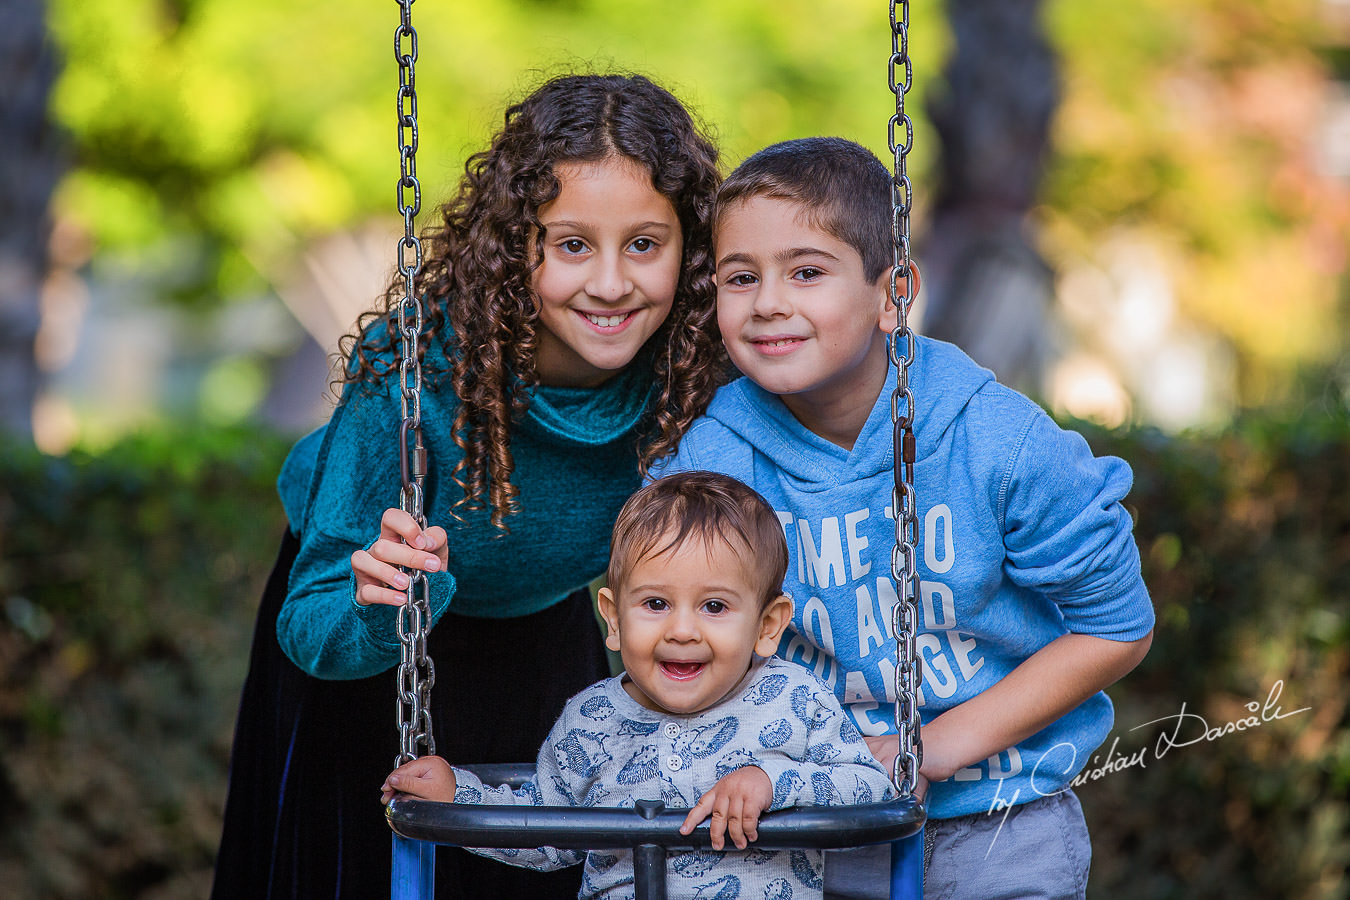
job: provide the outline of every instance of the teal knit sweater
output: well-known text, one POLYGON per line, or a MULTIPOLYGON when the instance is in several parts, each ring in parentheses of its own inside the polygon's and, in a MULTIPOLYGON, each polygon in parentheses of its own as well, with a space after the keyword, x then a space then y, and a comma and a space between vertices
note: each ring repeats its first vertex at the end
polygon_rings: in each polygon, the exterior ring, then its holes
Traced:
MULTIPOLYGON (((507 518, 508 536, 492 528, 487 511, 459 511, 465 521, 457 522, 447 513, 462 492, 449 476, 462 454, 449 433, 458 400, 447 387, 427 381, 423 387, 422 421, 430 462, 424 503, 428 524, 445 526, 449 536, 449 570, 428 576, 432 625, 450 608, 460 615, 494 618, 522 616, 550 607, 599 575, 607 565, 609 536, 620 506, 639 485, 635 455, 636 427, 644 412, 652 380, 650 367, 638 364, 596 389, 537 387, 528 412, 513 430, 511 445, 515 466, 512 481, 520 490, 521 512, 507 518)), ((350 554, 376 540, 382 511, 399 503, 398 430, 401 416, 397 385, 392 377, 375 392, 349 386, 327 425, 299 440, 284 464, 277 485, 290 522, 301 543, 277 626, 279 645, 300 668, 322 679, 364 678, 394 666, 399 660, 395 607, 356 605, 350 554)))

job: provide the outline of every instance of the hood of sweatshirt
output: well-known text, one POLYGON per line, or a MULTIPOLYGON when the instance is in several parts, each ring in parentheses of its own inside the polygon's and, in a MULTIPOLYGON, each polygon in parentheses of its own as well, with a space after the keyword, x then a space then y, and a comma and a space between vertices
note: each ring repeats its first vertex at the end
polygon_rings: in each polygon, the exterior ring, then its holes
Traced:
MULTIPOLYGON (((744 376, 718 392, 706 414, 770 458, 786 474, 796 481, 799 491, 824 490, 842 483, 868 478, 895 466, 890 403, 876 403, 852 450, 847 450, 813 433, 800 424, 778 397, 769 393, 744 376)), ((914 396, 918 461, 932 455, 941 445, 944 434, 973 398, 985 385, 995 381, 993 372, 973 364, 963 352, 949 343, 918 337, 908 380, 914 396)), ((889 397, 896 388, 896 370, 890 365, 881 396, 889 397)))

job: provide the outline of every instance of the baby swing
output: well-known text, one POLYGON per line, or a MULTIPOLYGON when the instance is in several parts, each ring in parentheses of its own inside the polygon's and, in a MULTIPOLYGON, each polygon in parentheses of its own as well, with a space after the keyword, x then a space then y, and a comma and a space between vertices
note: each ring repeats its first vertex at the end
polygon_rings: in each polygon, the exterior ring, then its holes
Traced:
MULTIPOLYGON (((919 587, 916 561, 917 511, 913 487, 915 398, 908 384, 908 368, 915 355, 915 338, 906 321, 917 292, 917 279, 906 278, 903 294, 896 289, 897 280, 915 270, 910 254, 911 185, 905 163, 913 143, 913 125, 903 106, 913 78, 908 52, 909 0, 889 0, 893 49, 889 61, 889 83, 897 108, 888 125, 888 143, 894 157, 891 298, 897 309, 897 322, 889 337, 889 359, 898 372, 891 403, 895 456, 892 503, 897 533, 890 566, 900 598, 891 615, 897 648, 895 718, 901 747, 891 771, 900 799, 863 805, 788 809, 766 815, 759 824, 756 847, 830 849, 891 842, 891 900, 919 900, 922 896, 924 806, 913 793, 922 757, 917 699, 921 665, 915 649, 919 587), (904 142, 897 144, 897 130, 904 128, 904 142)), ((435 844, 496 848, 633 849, 636 900, 665 900, 665 863, 668 850, 703 850, 711 847, 706 823, 687 836, 679 833, 686 810, 666 810, 661 800, 639 801, 634 809, 464 805, 397 798, 385 810, 393 835, 392 897, 396 900, 432 900, 435 844)), ((416 173, 417 132, 415 78, 418 36, 411 23, 412 0, 398 0, 402 15, 393 40, 399 71, 397 103, 401 171, 396 196, 406 230, 397 243, 397 261, 405 292, 396 312, 402 355, 399 370, 402 420, 400 430, 401 508, 425 527, 422 483, 428 468, 420 427, 421 370, 416 351, 424 313, 413 282, 422 262, 422 249, 413 224, 420 207, 420 185, 416 173)), ((419 571, 405 570, 410 578, 398 619, 401 658, 397 678, 400 749, 396 766, 435 750, 428 703, 435 669, 426 652, 429 611, 426 576, 419 571)), ((469 766, 484 782, 517 786, 532 776, 531 764, 469 766)))

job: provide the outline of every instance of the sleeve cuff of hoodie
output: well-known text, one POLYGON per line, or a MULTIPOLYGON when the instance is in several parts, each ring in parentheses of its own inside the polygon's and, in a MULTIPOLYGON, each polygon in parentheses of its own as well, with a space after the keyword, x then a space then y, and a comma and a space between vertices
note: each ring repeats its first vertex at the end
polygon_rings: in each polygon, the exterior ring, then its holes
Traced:
POLYGON ((1141 639, 1155 627, 1156 619, 1150 595, 1142 578, 1136 575, 1111 596, 1095 598, 1092 603, 1079 606, 1071 602, 1060 602, 1059 606, 1067 627, 1071 632, 1124 642, 1141 639))

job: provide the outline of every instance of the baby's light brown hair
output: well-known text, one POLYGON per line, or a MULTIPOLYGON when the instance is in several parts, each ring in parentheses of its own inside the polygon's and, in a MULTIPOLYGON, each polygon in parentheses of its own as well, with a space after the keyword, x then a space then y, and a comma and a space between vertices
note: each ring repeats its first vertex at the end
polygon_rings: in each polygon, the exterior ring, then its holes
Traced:
POLYGON ((613 531, 607 579, 611 589, 617 589, 639 560, 675 549, 693 537, 707 543, 717 539, 724 542, 746 562, 750 570, 762 577, 761 607, 780 594, 788 563, 788 552, 781 524, 772 508, 755 490, 728 476, 708 471, 688 471, 670 475, 645 486, 631 496, 620 511, 613 531))

